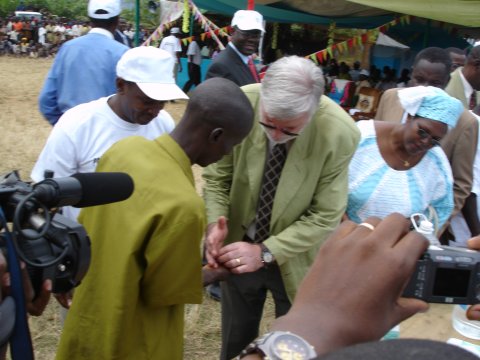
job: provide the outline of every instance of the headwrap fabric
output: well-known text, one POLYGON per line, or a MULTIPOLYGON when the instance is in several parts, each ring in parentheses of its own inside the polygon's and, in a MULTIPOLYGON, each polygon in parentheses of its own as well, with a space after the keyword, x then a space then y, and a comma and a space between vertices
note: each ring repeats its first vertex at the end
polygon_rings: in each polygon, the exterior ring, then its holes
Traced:
POLYGON ((398 95, 401 105, 407 113, 413 116, 417 116, 432 120, 438 121, 447 124, 450 130, 455 126, 460 116, 464 110, 462 103, 449 95, 443 90, 439 88, 431 86, 417 86, 415 87, 405 88, 398 91, 398 95))

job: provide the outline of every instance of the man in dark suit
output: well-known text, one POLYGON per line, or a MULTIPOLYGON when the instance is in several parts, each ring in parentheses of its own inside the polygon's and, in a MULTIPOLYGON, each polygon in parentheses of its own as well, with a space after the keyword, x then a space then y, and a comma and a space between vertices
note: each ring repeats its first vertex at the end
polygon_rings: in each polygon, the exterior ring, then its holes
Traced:
POLYGON ((212 62, 206 74, 206 79, 214 77, 222 77, 230 80, 241 86, 259 82, 259 76, 253 64, 252 55, 257 52, 261 36, 264 31, 263 18, 261 14, 252 10, 240 10, 235 13, 231 23, 232 29, 231 40, 227 46, 212 62))
POLYGON ((119 42, 131 48, 132 46, 130 39, 123 33, 126 29, 127 23, 125 19, 121 18, 119 20, 118 26, 114 33, 114 39, 119 42))

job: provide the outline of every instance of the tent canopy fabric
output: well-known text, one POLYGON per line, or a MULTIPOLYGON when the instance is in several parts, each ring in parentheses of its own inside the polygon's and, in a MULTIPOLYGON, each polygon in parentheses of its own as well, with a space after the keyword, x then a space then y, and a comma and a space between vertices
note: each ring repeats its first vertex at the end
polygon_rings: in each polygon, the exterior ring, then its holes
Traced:
POLYGON ((409 49, 409 46, 407 46, 380 32, 376 41, 376 45, 378 45, 392 47, 403 49, 409 49))
MULTIPOLYGON (((372 28, 377 27, 392 20, 397 14, 406 14, 469 27, 480 27, 480 0, 255 0, 255 9, 261 13, 267 21, 287 23, 304 23, 329 25, 333 20, 339 27, 372 28)), ((247 0, 242 1, 236 0, 193 0, 198 7, 232 16, 235 11, 247 8, 247 0)))

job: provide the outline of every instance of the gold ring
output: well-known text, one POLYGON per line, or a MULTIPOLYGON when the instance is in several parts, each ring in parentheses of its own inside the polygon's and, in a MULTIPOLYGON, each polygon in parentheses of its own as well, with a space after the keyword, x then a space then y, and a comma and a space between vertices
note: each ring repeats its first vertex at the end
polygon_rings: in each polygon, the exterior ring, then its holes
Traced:
POLYGON ((241 263, 240 258, 237 258, 235 259, 238 265, 239 264, 241 263))
POLYGON ((362 226, 367 228, 373 231, 376 228, 373 225, 365 222, 361 223, 357 226, 362 226))

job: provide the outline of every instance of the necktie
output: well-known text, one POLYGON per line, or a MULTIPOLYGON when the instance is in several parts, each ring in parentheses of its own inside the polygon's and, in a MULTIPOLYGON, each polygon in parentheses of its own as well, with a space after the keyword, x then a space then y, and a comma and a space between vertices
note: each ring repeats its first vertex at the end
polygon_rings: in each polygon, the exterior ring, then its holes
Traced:
POLYGON ((277 186, 286 158, 287 153, 285 144, 276 144, 273 148, 269 155, 269 157, 265 167, 264 175, 262 187, 260 194, 256 218, 256 229, 254 242, 258 243, 264 241, 270 235, 270 221, 272 208, 277 186))
POLYGON ((250 57, 249 56, 248 62, 248 66, 252 74, 252 75, 257 83, 261 82, 260 81, 258 74, 256 69, 252 58, 250 57))
POLYGON ((477 104, 476 93, 476 92, 475 89, 471 95, 469 103, 469 110, 473 110, 476 106, 477 104))

